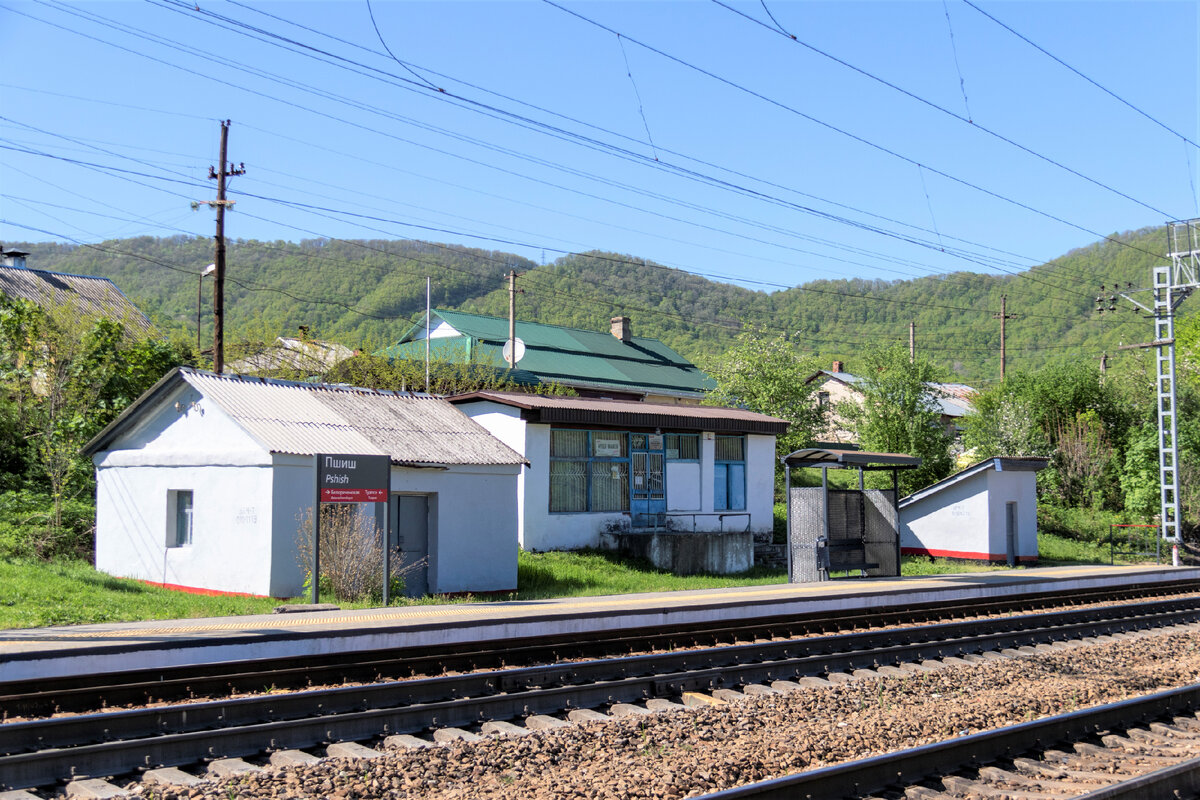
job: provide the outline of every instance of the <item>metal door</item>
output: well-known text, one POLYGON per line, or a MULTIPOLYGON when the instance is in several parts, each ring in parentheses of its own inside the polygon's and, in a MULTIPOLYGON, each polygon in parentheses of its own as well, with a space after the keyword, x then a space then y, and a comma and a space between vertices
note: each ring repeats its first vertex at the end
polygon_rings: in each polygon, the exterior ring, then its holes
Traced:
POLYGON ((403 596, 420 597, 428 593, 428 571, 429 497, 425 495, 395 495, 393 507, 395 515, 392 526, 393 547, 398 553, 398 557, 392 562, 393 575, 402 577, 404 583, 403 596))
POLYGON ((658 434, 645 434, 633 433, 631 437, 631 479, 630 483, 632 524, 634 528, 660 527, 664 524, 666 507, 664 435, 658 434))
POLYGON ((1007 564, 1011 567, 1016 565, 1018 560, 1017 549, 1017 502, 1006 502, 1006 550, 1007 564))

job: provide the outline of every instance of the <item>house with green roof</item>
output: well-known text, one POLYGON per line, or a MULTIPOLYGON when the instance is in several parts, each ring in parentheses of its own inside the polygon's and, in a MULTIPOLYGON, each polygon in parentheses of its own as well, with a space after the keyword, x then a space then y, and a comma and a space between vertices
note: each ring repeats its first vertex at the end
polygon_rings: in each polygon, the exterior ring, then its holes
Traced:
MULTIPOLYGON (((523 384, 556 383, 573 388, 580 396, 667 403, 698 403, 715 384, 698 368, 659 340, 633 336, 629 317, 613 317, 610 332, 594 331, 521 321, 516 321, 517 357, 513 378, 523 384)), ((427 335, 430 357, 434 360, 483 363, 502 367, 507 364, 504 349, 510 333, 508 319, 447 310, 436 309, 406 332, 399 342, 384 351, 389 358, 425 359, 427 335)))

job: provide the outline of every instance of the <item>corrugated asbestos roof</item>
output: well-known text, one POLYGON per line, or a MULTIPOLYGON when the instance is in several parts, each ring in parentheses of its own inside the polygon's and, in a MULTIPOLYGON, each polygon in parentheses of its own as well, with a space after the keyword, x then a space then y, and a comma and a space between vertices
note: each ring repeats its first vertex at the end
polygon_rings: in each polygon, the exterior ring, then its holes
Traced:
MULTIPOLYGON (((518 320, 515 335, 525 343, 525 355, 518 363, 519 369, 535 374, 544 382, 556 382, 577 386, 702 394, 716 386, 701 370, 657 339, 634 336, 628 344, 606 332, 583 330, 518 320)), ((508 336, 508 319, 435 309, 433 314, 471 340, 469 344, 457 337, 437 338, 430 341, 435 354, 455 361, 470 357, 500 366, 505 364, 502 351, 508 336)), ((386 351, 389 357, 424 358, 424 341, 413 338, 425 331, 423 319, 402 337, 400 342, 386 351)))
POLYGON ((456 404, 474 401, 489 401, 522 409, 522 417, 533 422, 634 428, 741 433, 759 433, 777 435, 785 433, 789 424, 786 420, 741 409, 707 406, 659 404, 633 401, 537 395, 509 392, 491 392, 483 391, 451 397, 449 402, 456 404))
POLYGON ((899 507, 905 507, 924 498, 938 493, 966 479, 991 469, 1003 472, 1036 472, 1047 467, 1050 459, 1041 457, 993 457, 979 462, 915 492, 899 501, 899 507))
POLYGON ((87 445, 84 451, 90 454, 102 450, 143 407, 154 405, 152 399, 170 390, 181 380, 215 403, 262 446, 272 452, 303 455, 325 452, 388 455, 394 463, 441 465, 514 465, 525 460, 448 402, 435 397, 320 384, 308 384, 212 373, 182 368, 168 375, 87 445))
POLYGON ((108 279, 15 267, 0 267, 0 293, 10 297, 27 300, 40 305, 71 305, 83 316, 102 316, 118 320, 142 331, 149 331, 153 328, 145 315, 108 279))

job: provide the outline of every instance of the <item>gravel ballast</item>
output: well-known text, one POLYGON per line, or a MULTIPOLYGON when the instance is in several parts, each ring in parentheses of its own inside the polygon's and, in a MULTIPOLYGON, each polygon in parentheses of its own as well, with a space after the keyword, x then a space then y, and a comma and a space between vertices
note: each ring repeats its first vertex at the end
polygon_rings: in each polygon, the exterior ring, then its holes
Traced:
POLYGON ((637 798, 672 800, 980 731, 1189 684, 1200 682, 1200 632, 1159 634, 895 677, 864 679, 827 688, 803 688, 787 694, 752 696, 743 700, 583 724, 513 736, 387 752, 384 757, 368 760, 329 759, 311 766, 263 771, 178 789, 139 785, 133 790, 165 800, 228 800, 232 798, 427 798, 434 800, 637 798))

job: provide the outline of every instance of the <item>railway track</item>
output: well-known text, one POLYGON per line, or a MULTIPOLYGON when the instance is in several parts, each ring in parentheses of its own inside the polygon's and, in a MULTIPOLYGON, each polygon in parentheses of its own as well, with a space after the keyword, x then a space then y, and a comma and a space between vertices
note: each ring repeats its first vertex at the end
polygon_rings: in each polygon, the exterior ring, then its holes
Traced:
POLYGON ((691 693, 786 691, 800 681, 849 679, 855 671, 924 670, 943 665, 938 659, 983 659, 986 653, 1065 647, 1065 641, 1200 621, 1200 601, 1193 597, 1083 609, 696 649, 388 682, 0 724, 0 786, 8 789, 53 786, 65 780, 130 775, 145 769, 282 752, 341 742, 377 741, 386 737, 438 730, 443 737, 466 736, 485 719, 501 730, 507 721, 606 709, 612 714, 645 712, 649 705, 677 702, 691 693))
POLYGON ((694 625, 515 640, 433 648, 357 651, 351 661, 342 653, 301 658, 263 659, 7 682, 0 682, 0 720, 24 718, 263 692, 267 687, 278 690, 409 679, 415 677, 556 663, 569 660, 596 659, 639 653, 817 636, 839 631, 868 630, 957 619, 965 620, 1098 603, 1131 602, 1150 597, 1163 598, 1200 591, 1200 581, 1182 581, 1141 588, 1084 590, 1066 595, 1017 595, 989 602, 946 605, 933 603, 898 609, 764 618, 735 623, 694 625))
POLYGON ((943 800, 966 797, 1024 798, 1077 797, 1092 800, 1121 800, 1196 797, 1200 789, 1200 683, 1191 686, 1003 728, 704 795, 702 800, 794 800, 798 798, 865 798, 875 796, 902 797, 912 800, 943 800))

